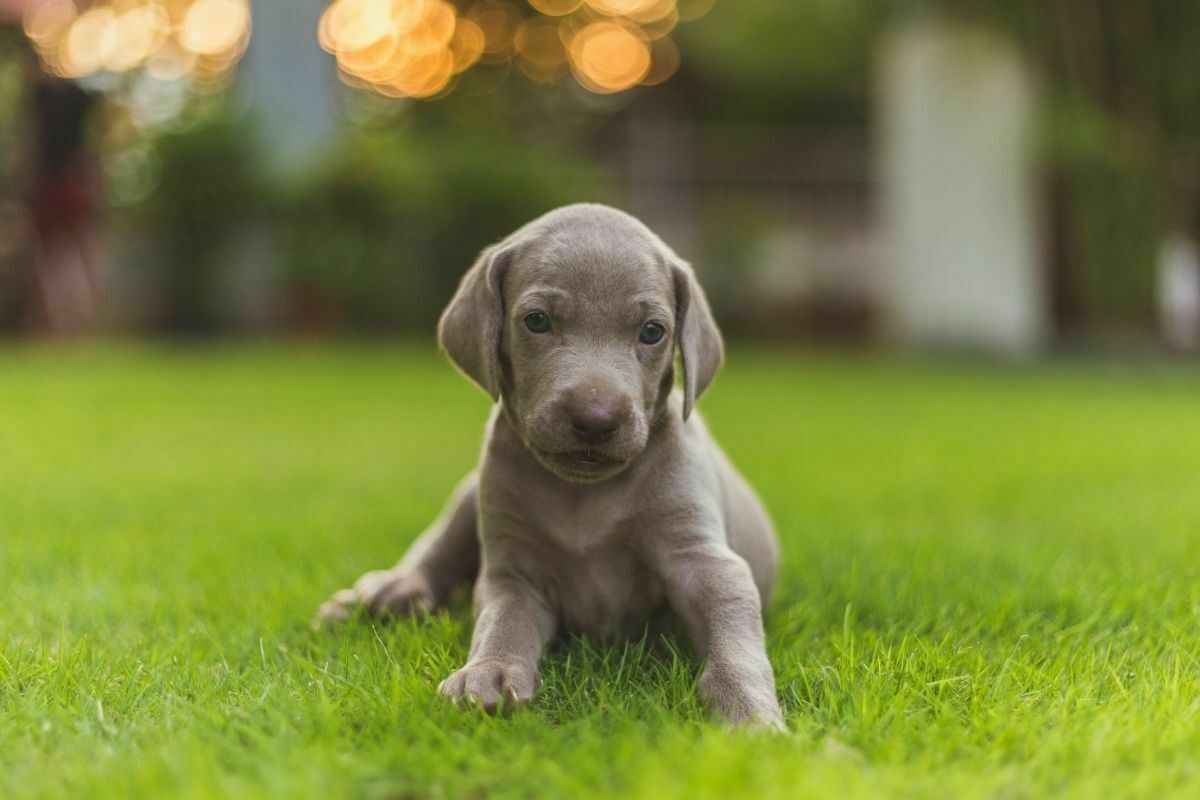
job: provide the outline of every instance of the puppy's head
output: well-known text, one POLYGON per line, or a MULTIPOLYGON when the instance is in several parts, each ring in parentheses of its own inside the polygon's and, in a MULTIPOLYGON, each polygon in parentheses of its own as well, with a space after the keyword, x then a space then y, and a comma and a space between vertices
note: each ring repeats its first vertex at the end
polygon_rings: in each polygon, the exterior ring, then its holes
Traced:
POLYGON ((439 322, 439 341, 453 363, 500 402, 530 451, 546 468, 567 481, 590 483, 612 477, 629 465, 647 445, 654 421, 662 414, 674 382, 673 355, 678 348, 683 374, 683 418, 710 382, 722 359, 721 337, 692 270, 646 227, 627 214, 599 205, 583 204, 564 207, 541 217, 485 251, 468 272, 439 322))

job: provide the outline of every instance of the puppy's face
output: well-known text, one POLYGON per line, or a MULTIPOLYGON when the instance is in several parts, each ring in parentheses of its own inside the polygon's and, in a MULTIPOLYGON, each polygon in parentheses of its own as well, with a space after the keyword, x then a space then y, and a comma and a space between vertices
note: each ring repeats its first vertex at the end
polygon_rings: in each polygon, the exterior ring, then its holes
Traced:
POLYGON ((504 406, 505 413, 539 463, 566 481, 592 483, 614 476, 627 467, 646 447, 654 424, 665 408, 673 382, 673 355, 677 347, 684 373, 682 410, 685 420, 695 399, 710 382, 722 358, 721 338, 702 292, 689 267, 641 223, 626 214, 604 206, 581 204, 550 212, 484 252, 462 282, 439 324, 439 340, 453 362, 504 406))
POLYGON ((504 407, 536 459, 561 478, 578 482, 595 482, 612 476, 624 469, 646 447, 652 421, 662 412, 673 381, 675 298, 670 268, 655 250, 627 242, 607 242, 553 237, 533 243, 512 258, 504 284, 505 310, 501 346, 504 407))

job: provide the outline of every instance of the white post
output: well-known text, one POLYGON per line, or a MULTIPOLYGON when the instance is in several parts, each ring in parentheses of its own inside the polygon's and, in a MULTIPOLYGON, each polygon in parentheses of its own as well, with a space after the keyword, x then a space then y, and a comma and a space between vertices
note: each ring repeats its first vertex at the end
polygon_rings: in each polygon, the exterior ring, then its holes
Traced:
POLYGON ((1043 344, 1048 328, 1044 275, 1039 253, 1029 140, 1034 105, 1032 84, 1017 48, 997 34, 976 28, 929 20, 891 33, 878 66, 880 158, 886 270, 885 299, 892 334, 903 343, 920 347, 965 348, 1011 357, 1032 354, 1043 344))
POLYGON ((1160 330, 1164 339, 1171 348, 1181 351, 1195 351, 1200 349, 1200 244, 1183 232, 1174 232, 1167 237, 1160 254, 1158 268, 1158 306, 1160 330))

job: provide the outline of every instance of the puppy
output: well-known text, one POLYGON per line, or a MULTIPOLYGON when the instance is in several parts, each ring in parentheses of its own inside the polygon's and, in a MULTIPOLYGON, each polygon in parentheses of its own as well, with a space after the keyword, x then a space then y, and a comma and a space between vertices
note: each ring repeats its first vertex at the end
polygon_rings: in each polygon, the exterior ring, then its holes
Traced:
POLYGON ((779 551, 772 525, 757 496, 719 448, 693 407, 723 360, 722 338, 692 269, 643 224, 621 211, 595 204, 577 204, 550 212, 485 250, 465 276, 439 323, 439 343, 456 366, 496 400, 478 469, 463 480, 443 513, 393 568, 369 573, 322 605, 320 617, 343 620, 359 607, 376 616, 402 615, 439 608, 456 586, 473 580, 476 624, 468 662, 440 684, 440 694, 494 711, 518 706, 529 700, 541 682, 538 665, 544 643, 562 629, 602 638, 642 634, 663 609, 682 622, 704 664, 698 690, 709 707, 733 724, 784 729, 764 642, 762 609, 771 591, 779 551), (675 389, 674 351, 682 366, 682 389, 675 389))

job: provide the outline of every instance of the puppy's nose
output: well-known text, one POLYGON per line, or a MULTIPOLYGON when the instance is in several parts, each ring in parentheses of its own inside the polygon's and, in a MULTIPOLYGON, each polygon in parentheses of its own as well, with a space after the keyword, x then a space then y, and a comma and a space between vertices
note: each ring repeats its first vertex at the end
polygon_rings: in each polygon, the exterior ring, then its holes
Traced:
POLYGON ((569 410, 569 416, 573 433, 577 439, 590 444, 598 444, 608 441, 617 432, 626 415, 623 409, 615 405, 593 402, 569 410))

